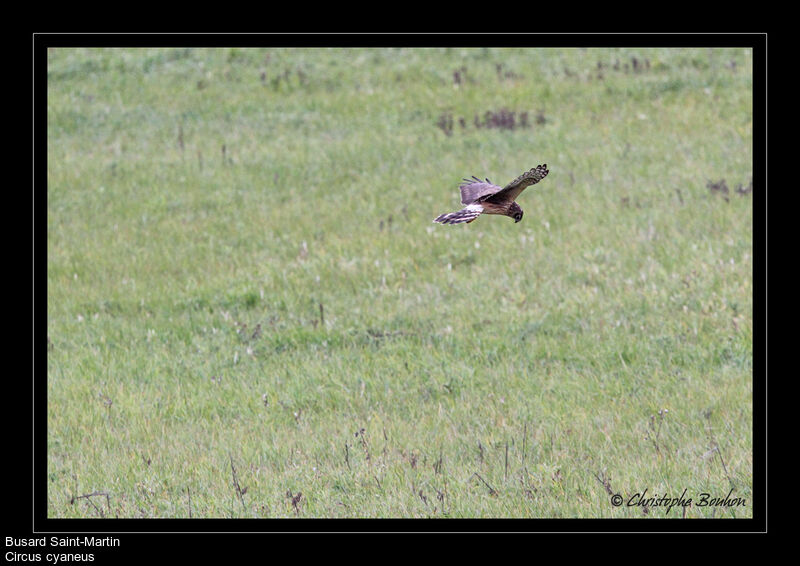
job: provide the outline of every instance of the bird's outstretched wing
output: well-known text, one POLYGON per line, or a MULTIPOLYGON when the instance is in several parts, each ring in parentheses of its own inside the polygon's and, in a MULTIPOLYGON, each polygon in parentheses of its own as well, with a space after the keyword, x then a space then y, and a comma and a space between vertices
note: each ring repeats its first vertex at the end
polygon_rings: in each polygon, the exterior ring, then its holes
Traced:
POLYGON ((473 176, 473 179, 464 179, 465 183, 460 185, 461 199, 462 204, 467 205, 484 200, 502 190, 502 188, 493 184, 487 179, 483 181, 473 176))
POLYGON ((543 164, 529 170, 521 175, 499 191, 497 191, 490 196, 491 200, 496 201, 502 200, 514 201, 523 190, 529 186, 537 183, 543 179, 549 172, 546 164, 543 164))

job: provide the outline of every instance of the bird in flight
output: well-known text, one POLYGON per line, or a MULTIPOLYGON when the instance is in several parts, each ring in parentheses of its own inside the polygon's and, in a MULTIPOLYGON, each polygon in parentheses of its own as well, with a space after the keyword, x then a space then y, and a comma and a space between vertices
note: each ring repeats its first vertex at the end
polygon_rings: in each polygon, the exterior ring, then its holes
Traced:
POLYGON ((519 222, 523 216, 523 209, 514 201, 525 188, 542 180, 550 172, 544 164, 528 170, 503 188, 491 183, 488 178, 482 181, 476 177, 469 179, 464 179, 465 183, 460 185, 461 203, 466 206, 458 211, 440 215, 433 221, 445 224, 471 223, 481 214, 498 214, 508 216, 519 222))

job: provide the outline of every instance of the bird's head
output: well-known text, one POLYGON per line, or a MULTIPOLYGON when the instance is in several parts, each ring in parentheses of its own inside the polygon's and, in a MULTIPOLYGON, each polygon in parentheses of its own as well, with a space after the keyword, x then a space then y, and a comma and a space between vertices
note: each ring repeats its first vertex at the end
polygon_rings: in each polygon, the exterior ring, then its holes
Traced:
POLYGON ((509 207, 509 216, 513 218, 516 224, 522 219, 523 215, 523 211, 519 205, 515 202, 509 207))

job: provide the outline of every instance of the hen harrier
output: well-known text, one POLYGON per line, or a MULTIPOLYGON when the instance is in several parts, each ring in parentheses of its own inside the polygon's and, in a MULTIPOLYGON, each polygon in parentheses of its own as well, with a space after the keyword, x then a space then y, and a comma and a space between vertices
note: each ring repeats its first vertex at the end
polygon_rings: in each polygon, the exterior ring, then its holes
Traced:
POLYGON ((546 164, 531 169, 523 174, 503 188, 493 184, 486 178, 484 182, 473 175, 473 179, 464 179, 465 183, 460 185, 461 203, 466 206, 458 211, 440 215, 433 221, 448 224, 469 223, 475 220, 480 214, 498 214, 508 216, 519 222, 522 218, 524 210, 514 201, 525 188, 542 180, 549 172, 546 164))

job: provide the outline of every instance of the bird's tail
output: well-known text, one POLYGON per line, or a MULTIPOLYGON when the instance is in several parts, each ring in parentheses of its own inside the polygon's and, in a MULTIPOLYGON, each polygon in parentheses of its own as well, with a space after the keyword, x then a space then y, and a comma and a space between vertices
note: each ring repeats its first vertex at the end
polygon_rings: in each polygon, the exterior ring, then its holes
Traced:
POLYGON ((483 211, 483 207, 477 204, 473 204, 467 206, 459 211, 443 214, 434 219, 434 222, 446 224, 451 224, 468 223, 474 221, 483 211))

